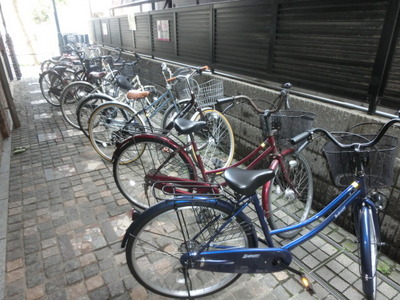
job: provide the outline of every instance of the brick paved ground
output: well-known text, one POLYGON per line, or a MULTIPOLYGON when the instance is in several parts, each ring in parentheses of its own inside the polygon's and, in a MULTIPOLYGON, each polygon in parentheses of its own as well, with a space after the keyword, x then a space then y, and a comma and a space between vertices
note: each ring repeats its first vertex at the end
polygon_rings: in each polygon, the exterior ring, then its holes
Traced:
MULTIPOLYGON (((68 126, 58 109, 49 105, 43 98, 38 85, 37 68, 31 78, 25 69, 23 81, 13 83, 14 96, 22 126, 13 132, 12 140, 6 141, 0 171, 1 196, 0 201, 0 267, 0 297, 4 294, 4 299, 162 299, 139 286, 129 272, 120 243, 125 228, 130 224, 129 217, 130 206, 115 186, 109 164, 101 161, 84 135, 68 126), (12 150, 19 146, 29 147, 25 153, 13 154, 12 150)), ((263 275, 245 275, 233 286, 207 299, 349 299, 356 300, 362 298, 358 269, 357 248, 352 235, 333 225, 320 235, 294 251, 296 257, 294 267, 306 270, 313 282, 316 294, 312 297, 301 288, 297 276, 287 272, 263 275)), ((379 267, 385 274, 379 276, 378 299, 399 299, 400 266, 384 256, 380 256, 379 267)))

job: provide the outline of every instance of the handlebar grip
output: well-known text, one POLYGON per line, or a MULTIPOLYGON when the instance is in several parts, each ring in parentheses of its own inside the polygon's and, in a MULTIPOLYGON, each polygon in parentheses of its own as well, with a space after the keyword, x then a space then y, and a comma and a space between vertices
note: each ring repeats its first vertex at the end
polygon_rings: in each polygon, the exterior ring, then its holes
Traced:
POLYGON ((204 71, 209 71, 210 69, 206 64, 205 66, 197 68, 196 72, 200 74, 204 71))
POLYGON ((227 102, 231 102, 235 100, 235 97, 227 97, 223 98, 220 98, 216 100, 218 102, 216 103, 222 104, 227 102))
POLYGON ((312 133, 312 131, 306 131, 302 133, 301 133, 298 135, 290 139, 290 143, 293 145, 297 144, 310 137, 312 133))

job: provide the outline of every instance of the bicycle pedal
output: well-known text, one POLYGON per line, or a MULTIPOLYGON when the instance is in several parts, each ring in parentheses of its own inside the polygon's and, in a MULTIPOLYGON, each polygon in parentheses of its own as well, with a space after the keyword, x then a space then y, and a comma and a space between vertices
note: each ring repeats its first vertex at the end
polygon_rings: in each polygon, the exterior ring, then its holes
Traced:
POLYGON ((223 167, 223 161, 217 158, 212 158, 211 161, 214 165, 215 170, 216 169, 219 169, 223 167))
POLYGON ((311 283, 304 273, 302 273, 300 277, 301 284, 308 293, 309 291, 310 295, 316 294, 315 293, 315 292, 311 284, 311 283))

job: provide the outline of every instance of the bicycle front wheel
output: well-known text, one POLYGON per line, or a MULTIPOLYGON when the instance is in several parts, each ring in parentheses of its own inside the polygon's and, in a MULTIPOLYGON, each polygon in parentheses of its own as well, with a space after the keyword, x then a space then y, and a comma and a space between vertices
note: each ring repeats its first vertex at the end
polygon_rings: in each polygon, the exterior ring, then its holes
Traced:
POLYGON ((143 132, 144 125, 141 119, 133 109, 126 105, 118 102, 107 102, 96 108, 91 115, 89 120, 88 129, 89 139, 93 147, 99 155, 107 161, 111 161, 114 152, 118 143, 122 143, 126 139, 137 133, 143 132))
MULTIPOLYGON (((270 183, 268 194, 268 207, 269 211, 267 217, 268 223, 272 229, 277 229, 293 225, 305 220, 310 212, 313 194, 313 185, 311 169, 307 160, 301 155, 292 152, 282 157, 282 163, 277 163, 276 175, 270 183)), ((300 229, 278 234, 281 238, 292 238, 300 231, 300 229)))
MULTIPOLYGON (((130 233, 126 248, 126 258, 129 269, 138 282, 148 289, 162 296, 178 298, 194 298, 213 294, 227 287, 239 278, 242 274, 203 271, 184 266, 180 261, 181 256, 188 252, 195 252, 208 242, 210 238, 232 214, 234 208, 224 201, 208 200, 203 199, 198 201, 174 201, 162 202, 146 211, 136 220, 130 233)), ((241 213, 220 232, 207 250, 222 250, 226 251, 231 248, 256 247, 256 238, 250 220, 241 213)))
POLYGON ((93 94, 89 94, 86 98, 82 99, 78 105, 76 112, 77 123, 82 132, 88 137, 89 137, 88 131, 89 121, 91 115, 96 108, 102 104, 108 102, 115 101, 114 99, 106 95, 98 93, 93 94))
MULTIPOLYGON (((121 146, 115 153, 113 161, 113 175, 117 186, 126 199, 132 204, 141 209, 146 209, 158 202, 154 195, 152 189, 153 184, 157 181, 158 175, 163 177, 167 176, 175 181, 195 180, 195 171, 188 160, 188 156, 184 153, 177 150, 174 146, 160 138, 153 136, 154 137, 135 138, 121 146), (170 155, 174 152, 174 156, 170 155)), ((154 189, 154 194, 158 191, 154 189)))
POLYGON ((378 245, 378 241, 376 231, 375 223, 373 219, 373 213, 371 207, 365 206, 361 208, 359 221, 360 231, 359 236, 360 250, 361 277, 362 281, 363 291, 366 296, 366 299, 371 300, 376 300, 377 275, 377 265, 378 245))
POLYGON ((194 133, 194 139, 199 149, 199 153, 204 164, 204 168, 208 171, 227 167, 231 164, 234 154, 234 134, 231 126, 228 120, 221 112, 213 109, 204 109, 201 113, 197 113, 190 119, 196 121, 206 121, 207 125, 201 130, 194 133))
POLYGON ((95 87, 91 84, 87 82, 81 81, 75 81, 66 86, 63 91, 60 97, 61 111, 64 117, 69 124, 75 128, 79 129, 79 125, 77 119, 76 111, 79 104, 83 99, 95 90, 95 87))

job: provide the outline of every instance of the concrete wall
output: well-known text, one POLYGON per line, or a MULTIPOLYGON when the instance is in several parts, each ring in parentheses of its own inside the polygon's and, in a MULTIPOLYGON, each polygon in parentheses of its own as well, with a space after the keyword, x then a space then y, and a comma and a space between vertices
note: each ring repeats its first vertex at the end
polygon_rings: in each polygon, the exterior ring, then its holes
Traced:
MULTIPOLYGON (((320 127, 335 131, 344 131, 358 123, 365 122, 387 121, 387 119, 368 115, 364 112, 340 107, 296 96, 290 96, 291 109, 312 112, 316 114, 315 127, 320 127)), ((400 179, 399 175, 400 163, 399 154, 397 154, 394 175, 394 187, 380 190, 389 196, 388 206, 380 215, 383 237, 387 245, 381 251, 400 262, 400 232, 399 228, 400 222, 400 179)), ((228 116, 234 130, 236 141, 236 154, 241 157, 245 155, 262 141, 262 132, 260 128, 259 116, 247 104, 239 104, 229 111, 228 116)), ((340 190, 333 185, 325 159, 322 154, 323 139, 318 139, 313 142, 304 152, 312 168, 314 179, 314 208, 318 210, 325 206, 340 190)), ((255 99, 256 104, 261 108, 268 108, 267 101, 273 101, 278 95, 277 91, 218 76, 214 76, 224 81, 225 95, 230 96, 243 94, 255 99)), ((165 84, 161 75, 160 62, 155 60, 143 59, 139 64, 142 83, 154 83, 160 90, 165 84)), ((349 231, 353 230, 350 212, 346 212, 337 222, 349 231)), ((373 133, 378 129, 375 125, 364 127, 366 132, 373 133)), ((396 128, 390 133, 400 138, 400 129, 396 128)), ((209 75, 203 76, 205 81, 209 79, 209 75)), ((170 64, 171 69, 178 67, 170 64)))

